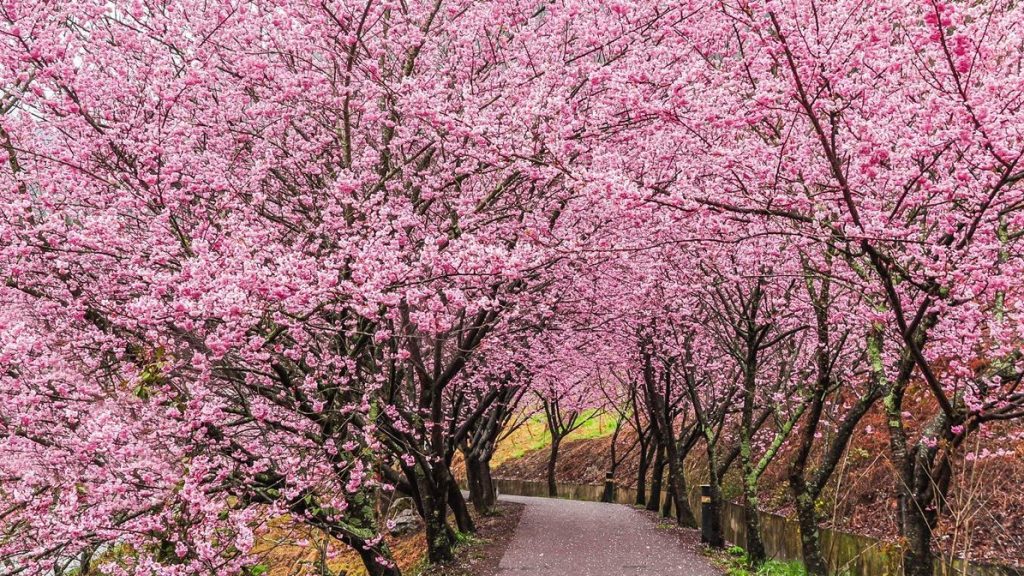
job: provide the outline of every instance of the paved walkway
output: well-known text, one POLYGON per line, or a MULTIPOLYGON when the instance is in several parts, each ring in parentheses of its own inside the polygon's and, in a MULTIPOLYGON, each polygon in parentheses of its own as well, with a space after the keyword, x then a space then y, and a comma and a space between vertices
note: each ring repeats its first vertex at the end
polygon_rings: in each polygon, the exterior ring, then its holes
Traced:
POLYGON ((640 512, 624 505, 529 497, 503 496, 507 500, 527 505, 512 542, 500 562, 498 576, 721 576, 719 572, 691 546, 684 545, 674 531, 659 528, 640 512))

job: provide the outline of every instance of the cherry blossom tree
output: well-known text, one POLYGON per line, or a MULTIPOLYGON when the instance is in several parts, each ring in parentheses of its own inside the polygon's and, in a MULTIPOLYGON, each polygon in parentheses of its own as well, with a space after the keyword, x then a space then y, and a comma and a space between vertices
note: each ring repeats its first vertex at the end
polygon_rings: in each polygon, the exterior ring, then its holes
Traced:
POLYGON ((843 265, 831 272, 837 280, 855 286, 864 298, 857 314, 876 323, 882 337, 875 363, 884 369, 892 451, 898 470, 907 574, 931 572, 931 539, 950 472, 949 454, 984 423, 1019 416, 1017 324, 1012 319, 1016 295, 1004 275, 1016 266, 1022 153, 1019 6, 999 1, 967 5, 934 1, 918 4, 899 2, 870 3, 758 2, 726 3, 701 9, 699 23, 668 32, 678 66, 672 73, 652 64, 649 79, 633 89, 648 94, 649 108, 676 125, 676 141, 704 161, 682 163, 674 178, 644 181, 650 201, 671 210, 710 211, 733 219, 761 220, 773 232, 801 238, 816 266, 834 249, 843 265), (935 417, 911 430, 900 406, 910 382, 921 382, 937 403, 935 417))
POLYGON ((586 83, 589 73, 614 63, 627 43, 619 12, 567 6, 457 3, 253 2, 236 3, 13 3, 3 7, 2 196, 0 271, 3 277, 3 409, 6 528, 31 537, 5 539, 1 553, 17 570, 31 570, 58 560, 85 570, 94 552, 114 572, 238 572, 251 560, 252 530, 263 519, 286 512, 359 550, 372 574, 395 574, 374 507, 384 467, 400 467, 427 522, 431 561, 448 560, 455 541, 445 519, 451 496, 460 501, 448 468, 452 451, 484 406, 445 413, 447 393, 474 352, 508 317, 523 313, 548 264, 571 252, 561 228, 573 226, 574 194, 564 162, 582 154, 581 121, 596 91, 586 83), (65 472, 67 459, 77 459, 80 473, 65 472))
POLYGON ((478 511, 494 507, 489 461, 498 440, 523 419, 522 399, 539 398, 552 429, 552 475, 561 439, 599 404, 628 398, 642 456, 640 483, 654 460, 650 505, 657 509, 665 467, 679 521, 689 525, 686 459, 703 441, 716 506, 723 476, 738 460, 753 558, 758 560, 758 480, 773 460, 789 448, 788 476, 810 573, 825 573, 814 507, 865 414, 881 409, 887 423, 908 576, 930 574, 933 536, 965 440, 1024 417, 1022 322, 1024 119, 1020 5, 1016 2, 739 0, 714 3, 595 0, 401 3, 375 0, 195 2, 17 0, 0 5, 0 524, 0 563, 11 573, 240 574, 260 563, 254 544, 270 520, 287 516, 355 549, 372 575, 397 575, 377 509, 393 489, 410 495, 425 520, 430 561, 452 560, 457 530, 472 531, 472 518, 450 468, 461 450, 478 511), (905 398, 927 394, 928 414, 908 414, 905 398), (610 375, 622 389, 615 400, 600 392, 610 375), (836 435, 818 438, 827 421, 838 422, 836 435))

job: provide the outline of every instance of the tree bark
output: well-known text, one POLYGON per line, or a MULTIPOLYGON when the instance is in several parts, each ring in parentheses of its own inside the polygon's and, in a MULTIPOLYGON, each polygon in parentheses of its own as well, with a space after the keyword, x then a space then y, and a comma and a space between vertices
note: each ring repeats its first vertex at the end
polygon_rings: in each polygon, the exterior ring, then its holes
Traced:
MULTIPOLYGON (((392 562, 384 563, 382 560, 381 550, 376 548, 367 549, 364 547, 357 547, 356 549, 369 576, 401 576, 401 573, 397 565, 392 562)), ((378 546, 382 546, 386 549, 386 544, 382 543, 378 546)), ((386 557, 391 557, 389 550, 386 557)))
POLYGON ((479 460, 479 473, 483 499, 482 500, 482 510, 477 510, 484 514, 492 514, 497 503, 497 491, 493 478, 490 465, 490 457, 479 460))
POLYGON ((663 478, 665 465, 664 458, 664 450, 659 445, 656 449, 655 459, 652 472, 651 491, 648 497, 646 505, 646 509, 650 511, 658 511, 661 500, 662 476, 663 478))
POLYGON ((902 524, 902 530, 905 541, 903 564, 905 576, 932 576, 934 568, 934 558, 931 550, 932 528, 929 524, 927 515, 913 509, 912 505, 902 524))
POLYGON ((378 529, 376 521, 376 498, 358 493, 349 503, 349 515, 345 526, 324 518, 322 523, 316 522, 317 517, 323 514, 318 508, 310 508, 305 500, 295 501, 289 510, 297 516, 312 515, 316 526, 325 533, 337 539, 358 553, 369 576, 401 576, 400 570, 394 562, 392 553, 386 541, 381 540, 370 546, 364 533, 376 533, 378 529))
POLYGON ((418 478, 418 489, 421 499, 426 533, 428 561, 433 564, 448 563, 454 560, 454 548, 456 544, 455 534, 447 522, 448 502, 448 488, 439 471, 432 471, 429 479, 421 474, 418 478))
POLYGON ((602 502, 609 503, 614 502, 615 498, 615 491, 614 474, 610 472, 606 474, 602 496, 602 502))
MULTIPOLYGON (((673 502, 675 498, 671 478, 669 480, 669 486, 665 497, 662 502, 660 515, 666 519, 672 515, 673 502)), ((671 477, 671 472, 669 474, 671 477)))
POLYGON ((672 487, 672 499, 675 506, 677 524, 690 528, 697 528, 697 522, 689 503, 687 487, 683 464, 684 455, 674 443, 669 451, 670 457, 670 480, 672 487))
POLYGON ((815 504, 817 497, 806 485, 802 480, 798 481, 791 479, 791 486, 794 496, 801 541, 801 548, 807 576, 827 576, 827 565, 822 553, 817 514, 815 504))
POLYGON ((470 495, 470 502, 474 502, 481 493, 481 489, 479 473, 476 460, 469 453, 463 453, 463 457, 465 464, 467 489, 470 495))
MULTIPOLYGON (((696 430, 704 440, 709 474, 710 500, 707 507, 702 511, 708 515, 702 518, 702 525, 708 529, 702 531, 702 541, 710 547, 719 549, 724 547, 724 540, 721 523, 722 514, 721 476, 725 472, 719 469, 720 464, 717 452, 718 435, 712 427, 711 419, 721 417, 724 421, 725 409, 718 409, 710 413, 703 404, 699 395, 697 381, 692 372, 688 372, 685 376, 686 387, 697 422, 696 430)), ((684 365, 690 364, 692 357, 687 346, 687 353, 684 365)))
POLYGON ((479 514, 485 511, 484 505, 485 491, 480 463, 476 457, 469 453, 464 453, 464 458, 466 469, 466 474, 468 491, 470 495, 470 501, 474 508, 479 514))
POLYGON ((752 565, 757 567, 763 564, 768 557, 761 537, 759 509, 759 502, 756 483, 745 478, 743 484, 743 501, 746 532, 746 549, 749 560, 752 565))
MULTIPOLYGON (((928 332, 935 322, 934 313, 925 318, 912 335, 905 335, 900 368, 897 379, 887 386, 883 402, 889 436, 890 454, 898 474, 898 499, 900 532, 905 542, 903 568, 904 576, 932 576, 934 569, 934 559, 931 548, 932 532, 937 523, 939 506, 948 490, 951 473, 947 452, 940 453, 940 441, 950 438, 952 423, 949 415, 942 409, 923 426, 916 444, 911 448, 903 415, 903 403, 905 392, 915 368, 922 368, 911 347, 923 347, 928 332)), ((879 341, 869 348, 869 356, 874 372, 882 374, 881 346, 879 341)))
POLYGON ((556 471, 557 460, 561 439, 553 435, 552 440, 547 468, 548 497, 558 497, 556 471))
POLYGON ((741 432, 741 458, 744 516, 746 531, 746 549, 750 562, 755 567, 759 567, 767 558, 760 531, 759 502, 757 491, 757 481, 752 462, 751 432, 749 432, 749 420, 745 410, 743 427, 747 428, 747 432, 741 432))
POLYGON ((710 502, 706 511, 710 515, 709 530, 706 536, 708 546, 719 549, 724 547, 724 537, 722 531, 722 505, 721 482, 718 467, 715 443, 708 440, 707 450, 709 465, 710 502))
MULTIPOLYGON (((693 445, 686 433, 681 433, 677 443, 675 431, 675 409, 671 407, 672 371, 673 361, 661 361, 664 367, 660 377, 656 374, 650 353, 644 352, 644 387, 650 413, 653 432, 655 437, 664 451, 664 461, 669 469, 669 495, 663 508, 663 516, 668 516, 673 503, 675 505, 677 523, 683 526, 696 528, 696 520, 690 507, 687 495, 683 462, 689 450, 693 445), (659 389, 659 382, 663 384, 663 388, 659 389)), ((694 441, 697 436, 691 436, 694 441)))
POLYGON ((907 462, 905 469, 910 472, 902 487, 903 498, 906 503, 903 507, 902 534, 906 542, 904 557, 904 572, 906 576, 932 576, 935 558, 932 549, 933 531, 937 525, 940 505, 948 488, 949 466, 945 454, 939 454, 938 442, 948 428, 949 420, 941 411, 925 427, 913 451, 906 454, 907 462))
MULTIPOLYGON (((757 480, 752 459, 752 437, 754 432, 753 427, 754 377, 752 368, 748 368, 749 372, 746 378, 748 380, 741 420, 740 447, 744 516, 746 531, 746 549, 750 564, 756 568, 763 564, 767 557, 760 531, 759 504, 757 492, 757 480)), ((748 366, 756 366, 752 361, 748 366)))
POLYGON ((645 506, 647 501, 647 473, 651 463, 652 453, 655 448, 652 443, 648 441, 647 443, 642 443, 639 458, 636 487, 636 496, 635 505, 640 506, 645 506))
POLYGON ((822 383, 817 391, 802 433, 796 456, 791 464, 789 483, 797 512, 797 518, 800 529, 802 553, 808 576, 827 576, 827 564, 823 555, 819 530, 816 503, 847 447, 859 422, 880 396, 880 386, 867 391, 842 420, 831 442, 826 445, 820 462, 811 470, 807 462, 814 444, 824 404, 824 396, 827 390, 827 383, 822 383))
POLYGON ((466 462, 467 480, 470 496, 470 501, 478 514, 491 514, 496 504, 497 495, 491 474, 489 461, 473 455, 465 457, 466 462))
MULTIPOLYGON (((742 364, 743 374, 743 403, 741 412, 740 435, 740 450, 744 512, 746 531, 746 549, 751 565, 758 569, 767 558, 760 532, 760 520, 758 512, 757 478, 754 468, 752 439, 755 432, 754 423, 754 409, 756 398, 759 343, 758 339, 759 329, 753 320, 749 318, 746 333, 746 356, 742 364)), ((760 298, 760 283, 751 297, 756 303, 760 298)), ((755 304, 750 304, 751 308, 756 310, 755 304)))
POLYGON ((448 483, 448 502, 455 519, 458 530, 463 533, 476 533, 476 528, 465 499, 457 483, 453 481, 448 483))
POLYGON ((615 497, 615 487, 614 478, 615 472, 620 462, 617 456, 617 443, 622 423, 624 418, 621 415, 616 421, 615 429, 610 441, 610 465, 604 481, 604 488, 602 496, 602 502, 610 503, 614 501, 615 497))

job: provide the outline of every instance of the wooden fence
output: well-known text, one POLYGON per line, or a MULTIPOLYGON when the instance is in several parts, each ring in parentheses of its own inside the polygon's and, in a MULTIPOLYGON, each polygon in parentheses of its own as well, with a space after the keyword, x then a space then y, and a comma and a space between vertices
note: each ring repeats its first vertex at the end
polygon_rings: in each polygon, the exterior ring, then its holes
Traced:
MULTIPOLYGON (((902 576, 901 551, 897 546, 871 538, 824 528, 820 532, 824 551, 831 573, 843 576, 902 576)), ((802 557, 798 523, 776 514, 761 512, 762 536, 768 555, 779 560, 798 560, 802 557)), ((1024 569, 946 559, 936 561, 935 576, 1024 576, 1024 569)), ((723 529, 726 540, 740 546, 745 546, 746 536, 743 507, 727 501, 723 507, 723 529)), ((543 482, 506 479, 495 479, 499 494, 547 497, 547 484, 543 482)), ((561 498, 589 501, 601 501, 604 486, 568 484, 558 484, 558 493, 561 498)), ((617 487, 615 491, 615 502, 632 505, 636 497, 636 489, 617 487)), ((699 525, 701 512, 698 493, 692 492, 689 499, 699 525)))

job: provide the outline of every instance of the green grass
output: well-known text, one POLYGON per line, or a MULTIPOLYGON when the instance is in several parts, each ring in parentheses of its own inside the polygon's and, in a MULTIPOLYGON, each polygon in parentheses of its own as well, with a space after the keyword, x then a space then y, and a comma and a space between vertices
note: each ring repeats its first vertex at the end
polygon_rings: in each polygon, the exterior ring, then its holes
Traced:
MULTIPOLYGON (((499 466, 503 461, 518 459, 531 452, 549 447, 551 443, 551 436, 547 429, 545 419, 542 413, 534 416, 499 446, 498 450, 492 459, 492 466, 499 466)), ((567 442, 607 437, 613 434, 615 425, 615 415, 606 413, 594 415, 594 411, 588 411, 580 418, 587 418, 586 422, 567 436, 565 440, 567 442)))
POLYGON ((455 535, 457 544, 459 546, 480 544, 486 541, 471 533, 456 531, 455 535))
POLYGON ((775 560, 770 560, 762 565, 757 574, 761 576, 804 576, 806 573, 804 566, 798 561, 792 561, 786 562, 775 560))
POLYGON ((578 429, 573 432, 568 438, 572 440, 583 440, 607 437, 614 433, 616 416, 612 414, 603 413, 591 418, 578 429))
POLYGON ((806 576, 806 571, 802 563, 798 561, 782 561, 770 559, 756 569, 751 566, 746 551, 738 546, 732 546, 727 549, 725 554, 719 557, 718 561, 728 576, 806 576))

